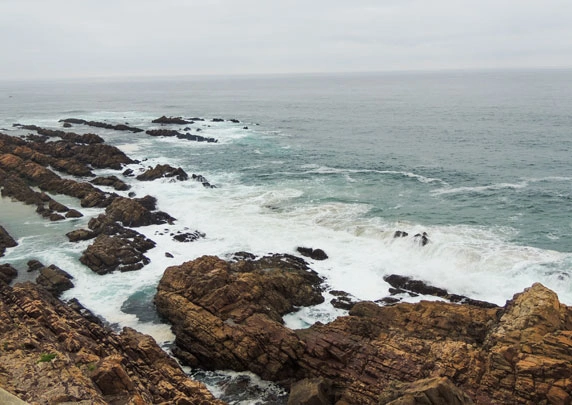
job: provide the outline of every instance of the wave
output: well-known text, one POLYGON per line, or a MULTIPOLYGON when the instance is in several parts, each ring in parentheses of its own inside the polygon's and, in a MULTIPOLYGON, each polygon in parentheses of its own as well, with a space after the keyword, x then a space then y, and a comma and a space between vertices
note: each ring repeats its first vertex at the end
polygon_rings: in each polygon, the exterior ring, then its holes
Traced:
POLYGON ((468 186, 453 188, 444 188, 431 191, 431 194, 436 195, 450 194, 471 193, 481 193, 489 191, 494 191, 506 189, 521 189, 525 188, 529 185, 529 181, 523 181, 519 183, 501 183, 493 184, 482 186, 468 186))

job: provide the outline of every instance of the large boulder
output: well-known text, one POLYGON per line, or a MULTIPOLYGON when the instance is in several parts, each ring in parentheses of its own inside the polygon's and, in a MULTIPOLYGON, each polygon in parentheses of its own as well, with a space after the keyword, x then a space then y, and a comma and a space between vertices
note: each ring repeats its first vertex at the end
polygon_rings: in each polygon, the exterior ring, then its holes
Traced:
POLYGON ((47 404, 66 403, 89 404, 210 404, 223 405, 222 401, 216 400, 203 384, 190 379, 173 359, 161 349, 151 337, 127 328, 117 334, 101 323, 83 315, 84 310, 77 302, 70 306, 63 303, 41 288, 31 283, 24 283, 11 287, 0 285, 0 339, 1 344, 0 387, 29 403, 47 404))
POLYGON ((287 379, 295 376, 296 363, 304 351, 303 345, 293 332, 282 325, 282 315, 292 311, 296 306, 317 304, 323 301, 319 286, 321 279, 313 272, 309 270, 301 259, 284 255, 273 255, 256 260, 240 259, 234 262, 228 262, 213 256, 205 256, 190 262, 168 268, 161 279, 155 301, 159 314, 171 321, 176 335, 177 353, 187 363, 213 369, 227 368, 253 371, 264 378, 287 379))
POLYGON ((116 197, 113 201, 106 209, 106 214, 111 221, 117 221, 121 223, 125 226, 134 227, 145 226, 155 224, 173 223, 174 219, 162 211, 154 212, 145 207, 147 200, 139 201, 133 199, 121 197, 116 197))
POLYGON ((39 270, 40 274, 36 279, 36 283, 44 287, 44 288, 55 296, 58 297, 65 291, 74 287, 72 280, 74 278, 68 273, 53 264, 47 267, 42 266, 39 270))

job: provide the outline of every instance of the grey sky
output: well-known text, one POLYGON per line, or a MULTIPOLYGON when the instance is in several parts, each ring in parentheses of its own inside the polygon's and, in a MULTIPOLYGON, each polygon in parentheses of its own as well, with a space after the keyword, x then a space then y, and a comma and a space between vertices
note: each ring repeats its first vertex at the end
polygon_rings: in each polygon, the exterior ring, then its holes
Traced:
POLYGON ((355 0, 280 1, 266 0, 160 0, 0 0, 0 77, 4 79, 100 76, 318 72, 485 68, 544 67, 572 67, 572 0, 434 0, 381 0, 377 1, 355 0))

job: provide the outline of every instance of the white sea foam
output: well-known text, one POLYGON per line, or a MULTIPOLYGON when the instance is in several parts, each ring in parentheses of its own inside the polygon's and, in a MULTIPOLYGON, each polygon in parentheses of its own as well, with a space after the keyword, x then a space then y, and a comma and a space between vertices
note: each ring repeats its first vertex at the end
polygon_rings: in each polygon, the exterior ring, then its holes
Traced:
POLYGON ((480 193, 488 191, 492 191, 506 189, 521 189, 525 188, 529 185, 529 181, 523 181, 519 183, 502 183, 494 184, 483 186, 461 187, 453 188, 444 188, 431 191, 431 193, 436 195, 445 194, 473 193, 480 193))

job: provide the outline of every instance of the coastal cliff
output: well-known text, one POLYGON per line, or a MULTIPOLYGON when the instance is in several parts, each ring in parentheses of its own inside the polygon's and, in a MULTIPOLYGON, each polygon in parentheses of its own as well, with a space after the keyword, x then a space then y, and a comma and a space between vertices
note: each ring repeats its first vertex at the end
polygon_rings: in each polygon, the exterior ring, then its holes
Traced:
POLYGON ((119 333, 115 333, 92 316, 76 302, 73 307, 62 302, 40 287, 31 283, 22 283, 11 287, 0 281, 0 387, 31 404, 79 403, 90 404, 224 404, 216 400, 203 384, 192 380, 182 371, 178 364, 157 345, 153 338, 126 327, 119 333))
POLYGON ((560 303, 556 294, 538 283, 516 295, 501 308, 423 301, 416 304, 403 303, 383 307, 373 302, 358 302, 347 315, 325 325, 318 323, 307 329, 289 330, 277 315, 284 313, 284 297, 290 297, 292 288, 315 300, 316 289, 310 277, 293 281, 297 266, 283 262, 278 266, 261 265, 253 260, 226 261, 207 256, 167 269, 159 285, 155 300, 159 313, 169 320, 177 337, 177 354, 185 361, 195 366, 213 368, 224 366, 238 370, 250 370, 293 389, 298 398, 308 398, 299 392, 302 381, 306 395, 312 396, 321 391, 320 404, 439 404, 468 403, 569 404, 572 396, 572 309, 560 303))

